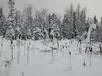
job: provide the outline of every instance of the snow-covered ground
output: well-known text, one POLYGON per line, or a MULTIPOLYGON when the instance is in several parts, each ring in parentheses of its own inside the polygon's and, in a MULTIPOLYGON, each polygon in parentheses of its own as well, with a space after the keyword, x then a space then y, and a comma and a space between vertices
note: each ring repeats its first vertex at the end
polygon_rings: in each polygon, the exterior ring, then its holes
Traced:
MULTIPOLYGON (((82 43, 81 45, 75 40, 63 40, 59 41, 58 40, 59 44, 57 44, 57 41, 51 42, 41 40, 35 41, 30 40, 24 41, 23 40, 13 41, 13 45, 11 45, 9 44, 12 43, 8 40, 2 39, 0 39, 0 44, 4 43, 3 44, 3 46, 0 45, 0 51, 1 55, 0 60, 0 76, 102 76, 102 56, 94 54, 91 55, 89 54, 84 53, 85 49, 86 43, 82 43), (13 61, 11 61, 11 54, 12 50, 11 47, 13 46, 13 61), (8 61, 10 61, 9 65, 5 66, 5 62, 8 61), (79 47, 81 47, 81 52, 79 51, 79 47), (17 59, 19 59, 19 62, 20 63, 17 63, 17 59), (69 51, 71 51, 71 55, 69 55, 69 51), (52 48, 51 48, 52 46, 54 50, 52 52, 52 48), (19 58, 18 57, 18 50, 19 52, 19 58), (56 48, 59 46, 59 47, 57 50, 56 48), (85 66, 83 65, 84 63, 85 61, 85 66)), ((97 49, 93 49, 94 51, 99 49, 95 46, 92 47, 97 49)))

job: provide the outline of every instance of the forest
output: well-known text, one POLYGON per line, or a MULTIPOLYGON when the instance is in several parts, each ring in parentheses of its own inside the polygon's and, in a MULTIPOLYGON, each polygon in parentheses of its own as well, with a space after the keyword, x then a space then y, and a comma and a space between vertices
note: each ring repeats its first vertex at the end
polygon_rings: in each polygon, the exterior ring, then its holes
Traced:
POLYGON ((42 8, 44 9, 39 9, 33 10, 33 9, 32 5, 28 4, 27 8, 26 6, 22 11, 16 9, 15 5, 15 1, 13 0, 9 0, 8 3, 8 8, 9 12, 7 17, 5 16, 3 12, 3 8, 1 6, 0 11, 0 36, 2 36, 4 38, 12 40, 15 40, 19 38, 23 40, 30 39, 36 40, 47 39, 60 39, 58 40, 65 39, 82 39, 81 37, 86 30, 87 32, 89 28, 92 23, 95 23, 97 26, 95 30, 93 29, 91 33, 91 38, 92 40, 102 42, 102 18, 99 20, 101 21, 100 23, 97 19, 97 16, 94 16, 93 19, 88 17, 87 16, 87 8, 81 8, 80 4, 78 4, 76 8, 72 5, 74 4, 70 4, 70 7, 67 7, 65 10, 65 14, 64 12, 63 16, 58 15, 55 13, 51 12, 50 13, 48 9, 42 8))

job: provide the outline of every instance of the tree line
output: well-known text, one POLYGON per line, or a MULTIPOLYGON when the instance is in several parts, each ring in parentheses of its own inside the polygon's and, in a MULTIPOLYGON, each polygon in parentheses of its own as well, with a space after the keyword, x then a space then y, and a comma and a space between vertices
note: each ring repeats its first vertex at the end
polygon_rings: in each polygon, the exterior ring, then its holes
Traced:
POLYGON ((23 11, 18 10, 15 8, 15 4, 14 0, 9 0, 8 2, 8 6, 9 12, 8 17, 5 17, 4 13, 3 15, 3 10, 4 9, 0 8, 0 36, 4 37, 2 38, 13 39, 17 39, 19 38, 24 40, 29 39, 39 40, 40 39, 48 39, 46 38, 54 39, 52 38, 59 39, 68 39, 77 38, 81 36, 86 30, 87 32, 89 28, 91 23, 96 23, 101 25, 97 25, 97 29, 92 31, 92 38, 97 41, 102 41, 102 28, 101 28, 102 23, 102 19, 101 17, 101 22, 98 21, 96 16, 93 17, 93 19, 88 17, 87 16, 87 12, 86 8, 80 8, 82 7, 78 4, 76 8, 74 8, 73 4, 70 4, 70 7, 66 8, 65 12, 62 18, 61 16, 60 16, 55 13, 49 12, 49 10, 47 9, 42 9, 33 11, 33 7, 30 5, 29 5, 22 10, 23 11))

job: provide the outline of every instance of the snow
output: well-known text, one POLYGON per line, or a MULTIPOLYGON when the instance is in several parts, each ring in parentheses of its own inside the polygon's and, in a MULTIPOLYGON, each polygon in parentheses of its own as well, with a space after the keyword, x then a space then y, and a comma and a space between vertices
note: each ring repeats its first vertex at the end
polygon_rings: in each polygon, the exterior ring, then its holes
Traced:
POLYGON ((96 24, 92 23, 94 24, 91 24, 87 34, 87 38, 86 38, 85 42, 90 42, 90 37, 92 30, 92 29, 96 29, 96 24))
MULTIPOLYGON (((5 39, 1 39, 0 37, 0 44, 3 43, 3 44, 2 48, 0 45, 0 52, 3 52, 0 54, 2 54, 0 58, 0 76, 98 76, 102 76, 102 56, 93 54, 92 55, 84 53, 85 49, 85 48, 87 45, 88 44, 83 42, 81 45, 75 40, 66 40, 68 39, 58 41, 59 43, 59 49, 53 50, 53 55, 52 54, 52 49, 49 47, 56 47, 57 49, 57 43, 56 39, 53 43, 51 42, 46 41, 42 40, 35 41, 31 40, 23 41, 24 40, 13 41, 13 54, 14 58, 8 66, 9 67, 5 67, 5 63, 6 61, 10 61, 11 57, 11 48, 10 41, 5 39), (19 63, 17 63, 17 60, 18 50, 20 50, 19 63), (27 64, 27 61, 27 49, 29 52, 29 60, 27 64), (81 47, 81 53, 79 53, 79 47, 81 47), (83 65, 84 61, 85 59, 86 66, 83 65), (18 48, 19 44, 18 41, 20 41, 20 48, 18 48), (69 51, 71 51, 71 56, 69 55, 69 51), (70 62, 70 56, 71 58, 71 65, 70 62), (91 58, 91 64, 90 61, 90 56, 91 58), (48 51, 43 51, 46 50, 48 51), (52 57, 53 56, 53 60, 52 57)), ((93 51, 98 50, 97 44, 93 44, 97 46, 93 46, 93 51)))

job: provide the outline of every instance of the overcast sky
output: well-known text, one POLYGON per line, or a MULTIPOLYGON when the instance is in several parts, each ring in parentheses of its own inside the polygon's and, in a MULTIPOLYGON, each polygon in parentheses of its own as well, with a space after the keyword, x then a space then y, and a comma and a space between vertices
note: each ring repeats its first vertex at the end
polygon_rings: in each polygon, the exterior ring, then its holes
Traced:
MULTIPOLYGON (((26 6, 28 5, 26 4, 32 4, 32 5, 35 9, 42 8, 47 8, 51 10, 49 11, 55 12, 62 15, 63 14, 66 7, 68 7, 72 2, 75 7, 77 4, 80 4, 82 8, 85 7, 87 8, 87 15, 90 17, 94 17, 92 16, 96 15, 98 19, 102 16, 102 0, 15 0, 16 4, 16 8, 21 10, 23 8, 26 6)), ((4 10, 5 15, 7 12, 8 5, 7 2, 9 0, 0 0, 0 6, 2 6, 4 10)))

